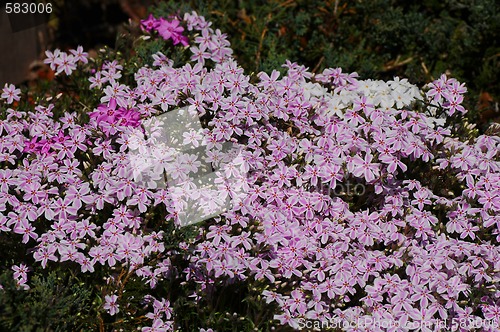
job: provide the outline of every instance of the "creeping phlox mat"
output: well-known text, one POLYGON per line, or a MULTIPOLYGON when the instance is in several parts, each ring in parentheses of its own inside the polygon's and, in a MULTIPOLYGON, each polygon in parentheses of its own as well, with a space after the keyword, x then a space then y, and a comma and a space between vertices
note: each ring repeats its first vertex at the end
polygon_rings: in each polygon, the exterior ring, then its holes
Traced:
POLYGON ((56 81, 68 87, 33 99, 13 85, 6 84, 2 91, 0 131, 0 241, 13 244, 2 261, 4 271, 11 271, 17 292, 29 292, 33 285, 30 277, 63 267, 92 288, 92 306, 101 330, 137 326, 147 331, 224 329, 228 326, 262 330, 283 326, 303 330, 392 331, 454 329, 497 331, 500 314, 498 283, 500 264, 500 172, 499 135, 475 135, 462 120, 465 85, 445 75, 421 88, 397 77, 390 81, 362 80, 354 73, 344 73, 341 68, 329 68, 315 75, 302 65, 288 61, 272 72, 249 75, 238 65, 226 36, 194 12, 180 17, 150 18, 143 21, 137 46, 162 45, 139 66, 137 59, 104 52, 91 60, 83 49, 47 51, 46 62, 56 74, 56 81))

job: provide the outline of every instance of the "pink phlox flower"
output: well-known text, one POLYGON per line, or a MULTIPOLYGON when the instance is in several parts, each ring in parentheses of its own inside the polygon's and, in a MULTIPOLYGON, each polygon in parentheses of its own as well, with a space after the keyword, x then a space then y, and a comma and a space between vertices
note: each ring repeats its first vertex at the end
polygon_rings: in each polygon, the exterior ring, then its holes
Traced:
POLYGON ((414 195, 415 199, 410 203, 413 205, 417 205, 420 210, 422 210, 424 206, 424 205, 428 205, 432 204, 431 200, 428 199, 429 195, 429 190, 424 188, 419 189, 414 195))
POLYGON ((463 102, 464 98, 462 95, 445 95, 446 101, 443 106, 446 110, 447 114, 451 116, 452 115, 457 111, 463 114, 466 113, 465 107, 460 104, 463 102))
POLYGON ((152 55, 153 59, 154 59, 153 66, 157 66, 162 67, 162 66, 171 67, 173 64, 173 60, 170 59, 165 55, 161 52, 158 52, 152 55))
POLYGON ((373 157, 370 153, 366 153, 363 160, 359 155, 354 156, 350 164, 348 164, 348 167, 354 176, 359 177, 364 177, 368 183, 372 181, 379 175, 379 165, 381 164, 371 162, 373 157))
POLYGON ((83 238, 88 235, 93 238, 95 237, 95 233, 94 231, 97 227, 94 223, 90 222, 88 218, 81 221, 77 222, 76 227, 76 231, 78 232, 78 236, 79 238, 83 238))
POLYGON ((76 68, 76 61, 74 56, 73 55, 69 55, 65 52, 61 52, 58 58, 56 58, 54 62, 57 67, 56 72, 56 76, 64 71, 66 75, 70 75, 76 68))
POLYGON ((414 323, 417 323, 420 331, 425 332, 431 332, 436 331, 431 328, 433 324, 431 322, 435 322, 434 315, 437 310, 435 307, 423 307, 420 309, 411 309, 409 312, 409 316, 413 319, 414 323))
POLYGON ((188 26, 188 30, 190 31, 194 29, 199 30, 203 30, 209 28, 212 24, 212 22, 207 22, 205 18, 204 17, 199 15, 194 11, 190 12, 192 13, 185 13, 184 16, 184 21, 186 21, 188 26))
POLYGON ((42 186, 39 181, 35 181, 26 185, 27 186, 23 189, 25 192, 25 196, 24 194, 23 198, 27 203, 31 200, 34 204, 38 204, 40 201, 45 199, 44 191, 45 183, 43 187, 42 186))
POLYGON ((490 320, 490 321, 499 323, 500 321, 500 305, 496 305, 494 304, 492 305, 484 305, 483 307, 483 311, 485 319, 490 320))
POLYGON ((20 96, 21 90, 15 87, 15 85, 6 83, 3 89, 2 90, 1 98, 5 99, 7 100, 7 104, 10 104, 14 102, 12 101, 18 101, 20 100, 20 96))
POLYGON ((257 85, 263 88, 263 89, 267 89, 272 88, 270 89, 275 89, 275 85, 280 75, 280 72, 276 70, 272 70, 270 77, 266 72, 261 72, 257 75, 260 80, 259 84, 257 85))
POLYGON ((56 255, 55 257, 56 247, 53 245, 45 245, 47 246, 40 247, 34 254, 34 259, 40 262, 41 262, 42 267, 45 268, 49 260, 56 262, 58 261, 58 259, 56 255))
POLYGON ((79 61, 83 63, 88 63, 88 53, 83 51, 83 47, 79 45, 76 50, 74 49, 70 50, 70 51, 73 55, 75 59, 75 60, 79 61))
POLYGON ((13 277, 15 278, 13 279, 22 279, 27 280, 27 273, 29 270, 28 266, 22 263, 21 264, 12 266, 12 270, 14 271, 13 277))
POLYGON ((97 71, 93 77, 92 75, 89 79, 90 84, 91 83, 89 87, 92 89, 94 88, 101 89, 103 84, 107 82, 108 82, 108 78, 102 76, 102 72, 101 71, 97 71))
POLYGON ((119 304, 117 303, 118 297, 117 295, 106 295, 105 298, 105 303, 103 307, 110 315, 114 315, 119 312, 119 304))
POLYGON ((172 330, 166 326, 168 325, 160 318, 155 318, 154 320, 153 318, 153 322, 152 326, 148 327, 142 327, 141 332, 164 332, 172 330))
POLYGON ((163 315, 167 320, 171 318, 172 316, 172 308, 170 307, 170 303, 167 299, 163 299, 160 301, 154 298, 153 307, 154 312, 146 314, 146 318, 147 317, 154 320, 155 319, 161 319, 163 315))
POLYGON ((47 57, 44 61, 45 64, 49 64, 51 69, 54 70, 58 69, 57 68, 56 60, 57 60, 61 53, 60 49, 55 49, 53 52, 48 50, 44 52, 47 57))
POLYGON ((392 173, 396 173, 398 166, 404 173, 407 169, 407 166, 399 159, 397 155, 391 154, 381 154, 379 157, 380 161, 384 162, 382 163, 388 164, 387 168, 388 172, 392 173))
POLYGON ((291 297, 288 301, 290 304, 290 311, 293 312, 297 311, 299 314, 304 315, 307 310, 307 305, 303 294, 301 290, 295 289, 297 290, 292 291, 291 293, 291 297))
POLYGON ((55 201, 53 205, 54 207, 54 211, 61 219, 65 219, 70 215, 77 215, 78 211, 79 208, 75 204, 73 200, 67 197, 63 199, 61 198, 60 198, 55 201))
POLYGON ((66 192, 66 199, 72 201, 74 207, 78 208, 82 207, 82 202, 87 203, 85 204, 90 204, 94 201, 93 197, 90 193, 90 187, 88 183, 83 183, 80 185, 73 185, 69 186, 66 192))
MULTIPOLYGON (((432 98, 434 102, 439 102, 441 99, 443 94, 446 90, 446 82, 442 79, 438 79, 433 82, 428 84, 429 90, 426 94, 427 98, 432 98)), ((440 77, 443 78, 443 76, 440 77)))
POLYGON ((274 315, 274 319, 279 321, 281 325, 290 325, 292 328, 297 329, 299 328, 299 325, 296 319, 292 317, 292 316, 289 310, 287 309, 285 309, 283 314, 278 314, 274 315))
POLYGON ((465 83, 461 83, 455 79, 453 78, 452 78, 448 80, 448 86, 447 86, 449 93, 451 93, 453 95, 459 95, 463 94, 467 92, 467 88, 465 87, 465 83))
POLYGON ((15 234, 22 234, 23 236, 23 243, 27 243, 29 240, 31 238, 35 240, 38 238, 38 234, 33 231, 35 231, 35 227, 33 227, 27 218, 23 218, 20 223, 17 223, 13 230, 15 234))
POLYGON ((128 204, 131 205, 137 205, 140 212, 146 212, 152 197, 153 197, 153 194, 148 190, 145 188, 141 187, 136 189, 134 195, 129 199, 128 204))
POLYGON ((116 60, 112 60, 114 61, 107 61, 102 65, 102 69, 104 70, 113 71, 111 72, 119 71, 123 69, 123 66, 119 64, 120 63, 116 60))
MULTIPOLYGON (((368 99, 366 96, 362 96, 358 99, 353 100, 353 107, 352 111, 356 112, 357 111, 361 110, 367 115, 365 116, 370 116, 371 112, 375 109, 373 105, 369 103, 368 99)), ((364 118, 363 121, 361 122, 364 122, 364 118)))

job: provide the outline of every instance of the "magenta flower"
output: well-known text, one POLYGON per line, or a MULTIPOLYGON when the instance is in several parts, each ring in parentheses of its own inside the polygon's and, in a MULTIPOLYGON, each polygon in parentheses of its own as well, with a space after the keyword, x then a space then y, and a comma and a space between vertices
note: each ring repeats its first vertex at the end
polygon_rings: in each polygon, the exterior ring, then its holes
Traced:
POLYGON ((31 153, 36 151, 38 146, 37 139, 36 137, 35 137, 30 140, 25 142, 25 147, 23 151, 23 152, 27 153, 31 153))
POLYGON ((146 31, 151 32, 159 27, 161 21, 154 18, 155 17, 151 14, 149 14, 148 18, 144 20, 141 20, 141 28, 146 31))
POLYGON ((140 120, 141 116, 140 115, 137 111, 130 109, 124 109, 120 108, 121 111, 118 116, 121 125, 126 126, 136 127, 140 126, 140 120))
POLYGON ((189 44, 189 40, 186 36, 179 34, 174 34, 172 37, 172 38, 174 45, 180 44, 184 46, 188 46, 189 44))
POLYGON ((116 99, 112 98, 107 105, 102 104, 97 107, 97 111, 92 112, 89 114, 91 118, 95 118, 96 119, 98 124, 102 122, 102 121, 111 122, 115 122, 116 118, 117 118, 118 112, 116 109, 117 105, 116 99))
POLYGON ((163 18, 160 18, 158 27, 156 29, 158 32, 165 40, 172 39, 175 46, 180 43, 185 46, 188 45, 186 37, 182 35, 184 28, 180 26, 180 22, 176 19, 169 21, 163 18))

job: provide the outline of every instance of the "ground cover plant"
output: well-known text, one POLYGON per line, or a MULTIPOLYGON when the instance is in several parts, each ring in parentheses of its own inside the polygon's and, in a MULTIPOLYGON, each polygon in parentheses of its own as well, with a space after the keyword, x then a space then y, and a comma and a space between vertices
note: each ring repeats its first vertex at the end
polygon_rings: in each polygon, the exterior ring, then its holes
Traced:
POLYGON ((499 130, 493 126, 482 134, 464 120, 466 85, 444 74, 421 88, 400 77, 387 80, 364 79, 337 66, 314 73, 300 63, 285 60, 277 69, 251 74, 238 65, 226 34, 194 11, 161 16, 152 15, 120 37, 117 50, 104 49, 93 59, 82 48, 46 51, 46 62, 55 73, 54 79, 25 92, 7 83, 1 93, 0 243, 2 247, 0 285, 0 325, 4 330, 194 331, 233 331, 313 329, 358 331, 455 330, 497 331, 499 322, 500 193, 499 130))

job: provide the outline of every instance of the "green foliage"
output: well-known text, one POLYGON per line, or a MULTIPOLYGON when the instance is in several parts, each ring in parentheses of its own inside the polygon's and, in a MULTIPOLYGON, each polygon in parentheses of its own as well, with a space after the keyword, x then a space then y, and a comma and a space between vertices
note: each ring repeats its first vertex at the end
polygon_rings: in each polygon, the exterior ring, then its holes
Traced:
POLYGON ((265 289, 260 289, 259 282, 253 281, 242 281, 231 284, 218 282, 210 286, 210 292, 198 290, 198 294, 203 294, 199 300, 195 302, 188 300, 189 290, 193 290, 191 286, 185 283, 180 284, 177 290, 170 294, 176 294, 176 300, 174 303, 174 310, 178 316, 179 331, 192 331, 194 326, 207 327, 212 327, 220 331, 269 331, 274 324, 271 324, 276 307, 272 305, 266 304, 261 297, 261 292, 265 289))
POLYGON ((0 331, 68 331, 91 330, 89 318, 93 316, 91 312, 92 302, 92 289, 89 283, 80 282, 64 271, 59 270, 34 275, 30 282, 31 289, 24 291, 18 291, 13 280, 11 271, 4 272, 0 277, 1 283, 4 288, 0 293, 0 331))
POLYGON ((357 71, 362 78, 390 80, 395 76, 406 77, 415 84, 422 85, 445 72, 465 83, 469 90, 465 105, 470 111, 469 120, 476 123, 480 120, 479 105, 481 93, 486 92, 494 98, 486 107, 492 109, 500 99, 500 44, 500 4, 494 0, 427 0, 418 2, 398 0, 349 1, 345 0, 282 0, 262 1, 192 0, 179 5, 178 1, 169 0, 151 10, 156 16, 165 16, 194 9, 212 23, 214 27, 229 35, 238 63, 249 72, 271 71, 280 67, 286 58, 304 65, 316 73, 327 67, 341 67, 347 72, 357 71))

